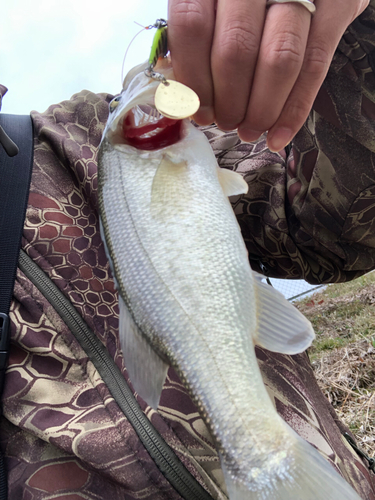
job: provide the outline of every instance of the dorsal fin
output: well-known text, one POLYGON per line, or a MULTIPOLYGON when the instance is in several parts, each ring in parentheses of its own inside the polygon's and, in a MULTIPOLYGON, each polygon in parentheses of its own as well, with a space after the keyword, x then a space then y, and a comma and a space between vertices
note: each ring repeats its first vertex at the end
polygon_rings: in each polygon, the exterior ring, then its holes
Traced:
POLYGON ((217 170, 219 181, 225 195, 229 197, 242 194, 246 194, 248 190, 248 185, 241 175, 236 172, 223 168, 218 167, 217 170))

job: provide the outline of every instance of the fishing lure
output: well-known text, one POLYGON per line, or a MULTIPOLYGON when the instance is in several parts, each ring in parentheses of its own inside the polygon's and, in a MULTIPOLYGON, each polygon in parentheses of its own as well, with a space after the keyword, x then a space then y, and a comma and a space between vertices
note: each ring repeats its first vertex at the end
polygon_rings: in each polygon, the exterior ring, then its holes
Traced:
MULTIPOLYGON (((158 60, 166 57, 168 53, 167 26, 167 21, 161 18, 156 20, 154 24, 144 27, 131 41, 125 54, 122 66, 122 81, 124 81, 123 72, 125 59, 129 48, 135 37, 144 30, 148 30, 156 28, 156 32, 154 36, 148 61, 148 65, 144 71, 146 77, 160 82, 155 94, 155 108, 150 110, 149 118, 154 119, 158 118, 158 113, 168 118, 178 120, 184 119, 194 115, 200 107, 200 101, 198 95, 190 88, 174 80, 167 80, 164 75, 154 70, 158 60)), ((112 113, 118 106, 121 96, 117 96, 110 104, 110 112, 112 113)))
POLYGON ((151 78, 162 82, 166 85, 166 79, 162 74, 154 72, 154 68, 157 63, 158 59, 166 56, 168 52, 167 33, 167 21, 163 19, 158 19, 154 24, 147 27, 149 29, 156 28, 156 32, 154 36, 153 41, 149 58, 149 65, 145 71, 146 76, 151 78))
POLYGON ((163 74, 153 71, 159 59, 167 56, 168 52, 167 29, 167 21, 163 19, 158 19, 154 24, 147 27, 147 29, 156 28, 156 32, 154 37, 148 62, 149 66, 145 69, 144 73, 148 77, 161 82, 155 94, 155 106, 158 112, 164 116, 171 119, 184 119, 195 114, 199 108, 200 104, 199 98, 193 90, 186 86, 173 80, 167 80, 163 74))

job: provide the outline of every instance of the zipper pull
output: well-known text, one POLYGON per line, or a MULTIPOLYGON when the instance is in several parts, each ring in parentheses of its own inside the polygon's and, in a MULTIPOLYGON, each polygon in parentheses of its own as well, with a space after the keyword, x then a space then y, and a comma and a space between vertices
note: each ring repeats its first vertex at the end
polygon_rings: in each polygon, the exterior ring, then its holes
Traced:
POLYGON ((370 458, 368 455, 358 448, 355 442, 348 433, 344 432, 346 433, 343 434, 346 439, 348 442, 350 444, 360 457, 365 459, 368 463, 368 469, 373 471, 375 474, 375 460, 374 458, 370 458))

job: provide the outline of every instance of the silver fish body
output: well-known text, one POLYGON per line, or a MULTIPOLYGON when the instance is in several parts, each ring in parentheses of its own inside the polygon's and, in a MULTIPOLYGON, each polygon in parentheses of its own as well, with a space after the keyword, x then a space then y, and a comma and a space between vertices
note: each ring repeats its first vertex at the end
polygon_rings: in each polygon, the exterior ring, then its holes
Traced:
MULTIPOLYGON (((289 303, 256 276, 250 268, 246 249, 234 213, 222 186, 232 179, 222 178, 209 143, 202 133, 187 121, 183 122, 179 142, 157 150, 144 151, 123 142, 121 138, 121 124, 129 110, 137 106, 151 105, 156 85, 140 73, 130 82, 108 122, 99 153, 99 202, 102 226, 121 300, 122 314, 121 338, 126 364, 135 389, 156 407, 168 364, 175 368, 194 399, 216 442, 230 500, 302 499, 359 500, 358 496, 313 447, 300 438, 278 415, 264 386, 254 351, 255 342, 271 349, 273 341, 278 350, 292 354, 301 351, 311 343, 313 335, 308 323, 289 303)), ((241 187, 241 182, 233 178, 236 188, 241 187)))

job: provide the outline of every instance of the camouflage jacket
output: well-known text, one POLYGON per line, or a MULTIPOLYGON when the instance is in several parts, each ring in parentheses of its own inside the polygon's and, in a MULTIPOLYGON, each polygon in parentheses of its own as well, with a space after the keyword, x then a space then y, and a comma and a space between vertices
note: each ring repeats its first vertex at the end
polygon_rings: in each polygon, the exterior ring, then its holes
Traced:
MULTIPOLYGON (((204 128, 221 166, 239 171, 250 185, 248 194, 232 200, 254 268, 258 270, 261 262, 271 276, 305 279, 313 283, 349 280, 375 267, 374 207, 375 203, 374 140, 375 112, 375 2, 349 27, 341 40, 329 72, 307 121, 294 140, 291 153, 272 153, 267 150, 264 137, 253 144, 242 143, 235 133, 225 133, 212 126, 204 128)), ((181 498, 154 463, 92 362, 56 310, 24 274, 18 269, 11 309, 11 349, 3 400, 3 415, 1 425, 1 447, 5 451, 9 482, 9 499, 36 500, 49 499, 176 500, 181 498)), ((118 339, 118 300, 98 229, 97 198, 97 152, 112 96, 83 91, 69 100, 52 106, 44 113, 32 112, 35 136, 34 168, 22 244, 24 250, 66 296, 107 350, 127 381, 127 375, 118 339)), ((375 500, 375 482, 363 463, 342 438, 343 427, 316 384, 307 355, 286 356, 257 349, 257 355, 266 386, 279 414, 304 438, 314 445, 353 486, 363 499, 375 500)), ((214 499, 225 499, 225 488, 217 454, 209 433, 190 398, 175 373, 170 369, 157 412, 152 410, 136 395, 139 405, 160 434, 190 472, 214 499)))

